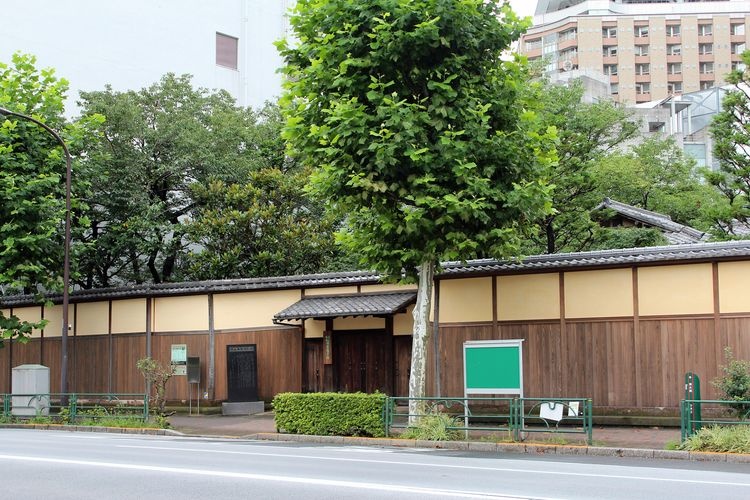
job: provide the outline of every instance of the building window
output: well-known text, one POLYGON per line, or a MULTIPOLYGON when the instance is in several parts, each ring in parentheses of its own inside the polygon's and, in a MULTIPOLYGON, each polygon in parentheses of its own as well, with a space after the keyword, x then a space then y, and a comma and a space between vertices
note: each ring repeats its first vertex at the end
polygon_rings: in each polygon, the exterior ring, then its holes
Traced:
POLYGON ((648 37, 649 35, 649 27, 647 26, 636 26, 634 29, 635 33, 635 37, 641 38, 642 37, 648 37))
POLYGON ((714 87, 714 82, 712 81, 702 81, 704 82, 700 82, 700 90, 706 90, 710 89, 714 87))
POLYGON ((560 52, 559 57, 560 60, 565 61, 571 61, 575 58, 577 57, 577 50, 576 48, 572 48, 560 52))
POLYGON ((681 54, 681 45, 679 44, 671 44, 667 45, 667 55, 670 56, 680 56, 681 54))
POLYGON ((700 74, 713 74, 714 72, 714 63, 712 62, 701 62, 703 63, 700 63, 699 71, 700 69, 700 74))
POLYGON ((669 95, 670 94, 678 94, 682 93, 683 85, 682 87, 682 82, 671 82, 673 83, 668 83, 667 87, 669 95))
POLYGON ((667 70, 668 74, 673 75, 677 75, 682 73, 682 67, 681 63, 668 63, 667 68, 667 70))
POLYGON ((536 38, 538 39, 528 40, 526 42, 526 50, 528 51, 532 51, 540 49, 542 46, 542 42, 541 38, 536 38))
POLYGON ((238 69, 238 39, 227 35, 216 32, 216 63, 217 65, 233 69, 238 69))
POLYGON ((648 56, 649 52, 649 46, 647 45, 636 45, 635 48, 635 56, 648 56))
POLYGON ((745 24, 743 23, 741 24, 732 24, 730 30, 731 28, 731 35, 738 36, 744 36, 745 34, 745 24))
POLYGON ((680 25, 678 24, 676 25, 667 25, 666 28, 666 36, 671 37, 680 36, 680 25))
POLYGON ((611 94, 618 94, 619 92, 619 84, 617 83, 612 83, 610 86, 611 90, 611 94))
POLYGON ((603 56, 606 57, 612 57, 617 56, 617 46, 604 46, 603 49, 603 56))
POLYGON ((709 55, 713 53, 713 44, 711 43, 703 43, 699 44, 699 54, 702 55, 709 55))
POLYGON ((615 27, 606 27, 602 29, 602 37, 605 38, 617 38, 617 28, 615 27))
POLYGON ((577 35, 577 30, 575 29, 570 29, 559 33, 559 41, 564 41, 576 39, 577 35))
POLYGON ((637 83, 635 84, 636 94, 640 95, 645 94, 649 94, 650 92, 650 83, 637 83))
POLYGON ((618 71, 617 65, 615 64, 606 64, 608 65, 604 65, 604 74, 610 76, 616 76, 618 71))
POLYGON ((741 54, 745 51, 746 47, 746 45, 743 41, 742 43, 732 43, 731 46, 731 53, 737 55, 741 54))
POLYGON ((711 36, 712 34, 712 24, 699 24, 698 27, 698 35, 701 36, 711 36))
POLYGON ((743 71, 743 73, 746 69, 746 65, 742 62, 738 61, 733 61, 731 65, 732 72, 733 71, 743 71))
POLYGON ((635 67, 635 71, 636 75, 649 75, 650 71, 650 64, 646 63, 647 64, 636 64, 635 67))

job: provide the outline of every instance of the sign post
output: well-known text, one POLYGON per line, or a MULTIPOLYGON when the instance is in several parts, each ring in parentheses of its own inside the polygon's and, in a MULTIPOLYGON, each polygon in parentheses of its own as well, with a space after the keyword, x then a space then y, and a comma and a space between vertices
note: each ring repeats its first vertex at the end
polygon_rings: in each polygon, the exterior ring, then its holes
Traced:
POLYGON ((468 428, 468 396, 473 395, 491 395, 495 394, 516 395, 523 399, 523 388, 522 339, 508 340, 472 341, 464 342, 464 414, 464 425, 468 428))

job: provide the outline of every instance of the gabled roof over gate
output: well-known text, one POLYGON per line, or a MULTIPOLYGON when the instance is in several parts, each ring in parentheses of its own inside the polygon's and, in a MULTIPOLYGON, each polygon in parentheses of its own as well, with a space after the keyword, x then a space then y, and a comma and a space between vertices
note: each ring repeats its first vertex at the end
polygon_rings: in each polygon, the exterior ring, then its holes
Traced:
POLYGON ((397 292, 393 293, 366 294, 306 297, 276 314, 274 318, 274 322, 289 320, 320 319, 353 316, 386 316, 405 311, 408 306, 416 302, 416 292, 397 292))

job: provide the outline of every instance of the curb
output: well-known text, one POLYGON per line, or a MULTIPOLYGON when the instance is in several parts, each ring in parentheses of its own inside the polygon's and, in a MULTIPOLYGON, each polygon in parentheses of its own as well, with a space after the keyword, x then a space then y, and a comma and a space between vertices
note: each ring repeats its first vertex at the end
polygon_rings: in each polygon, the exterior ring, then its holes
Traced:
POLYGON ((631 458, 682 460, 706 462, 750 463, 750 454, 744 454, 648 449, 611 447, 514 443, 471 442, 463 441, 435 441, 381 438, 303 435, 291 434, 259 433, 253 435, 253 439, 272 441, 278 441, 359 446, 373 446, 407 448, 422 448, 490 453, 499 453, 541 455, 616 457, 631 458))
POLYGON ((45 430, 75 432, 101 433, 124 434, 150 435, 161 436, 184 436, 183 433, 170 429, 142 428, 127 428, 113 427, 91 426, 77 426, 57 424, 0 424, 0 429, 26 429, 45 430))

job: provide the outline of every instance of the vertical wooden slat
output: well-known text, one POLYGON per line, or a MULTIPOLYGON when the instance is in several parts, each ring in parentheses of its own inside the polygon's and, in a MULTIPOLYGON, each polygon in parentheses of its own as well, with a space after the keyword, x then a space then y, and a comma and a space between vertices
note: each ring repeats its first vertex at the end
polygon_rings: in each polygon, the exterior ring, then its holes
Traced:
POLYGON ((107 333, 108 343, 108 376, 107 391, 111 394, 113 391, 113 353, 112 322, 113 324, 112 311, 113 307, 112 304, 112 300, 108 300, 108 329, 107 333))
POLYGON ((394 372, 395 368, 394 363, 394 338, 393 334, 394 328, 394 320, 392 315, 388 315, 385 319, 384 346, 384 368, 385 372, 384 383, 387 394, 391 396, 395 395, 394 376, 394 372))
POLYGON ((638 279, 638 268, 634 266, 631 270, 632 275, 633 313, 633 337, 634 359, 635 366, 634 369, 634 382, 636 386, 636 406, 640 407, 643 403, 644 399, 644 390, 641 379, 641 351, 643 348, 641 341, 639 306, 638 279))
MULTIPOLYGON (((44 365, 44 329, 42 329, 41 332, 40 342, 39 363, 40 365, 44 365)), ((45 310, 44 305, 40 305, 40 319, 44 321, 44 312, 45 310)))
MULTIPOLYGON (((326 364, 324 361, 323 368, 323 385, 324 391, 329 392, 335 391, 335 389, 337 382, 334 378, 334 364, 340 361, 333 358, 333 364, 326 364)), ((329 318, 325 320, 324 345, 323 344, 324 353, 324 360, 325 358, 325 351, 327 348, 325 344, 326 341, 325 336, 326 334, 330 336, 331 350, 332 355, 335 356, 335 350, 333 344, 333 319, 329 318)))
POLYGON ((433 349, 434 383, 434 393, 436 397, 441 397, 442 393, 441 380, 441 350, 440 319, 440 280, 434 280, 434 292, 433 333, 433 349))
POLYGON ((207 391, 211 400, 214 400, 215 396, 215 329, 214 306, 214 295, 209 292, 208 299, 208 333, 209 337, 208 342, 208 370, 207 391))
MULTIPOLYGON (((559 337, 560 353, 557 354, 558 358, 558 362, 560 366, 564 366, 564 362, 562 358, 566 355, 568 349, 566 319, 565 309, 566 305, 565 288, 565 272, 559 272, 559 295, 560 317, 560 328, 559 337)), ((564 392, 563 388, 568 388, 568 383, 569 370, 563 368, 560 373, 560 377, 557 379, 559 383, 557 389, 560 393, 564 392)))

